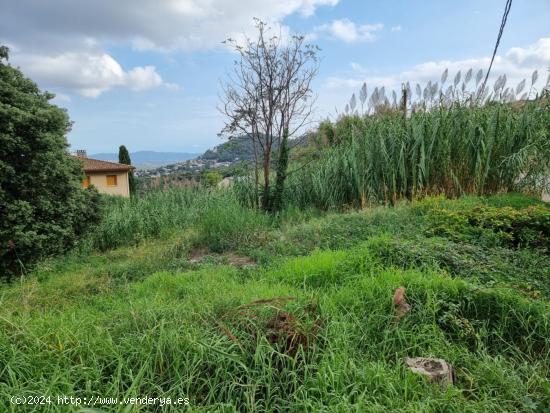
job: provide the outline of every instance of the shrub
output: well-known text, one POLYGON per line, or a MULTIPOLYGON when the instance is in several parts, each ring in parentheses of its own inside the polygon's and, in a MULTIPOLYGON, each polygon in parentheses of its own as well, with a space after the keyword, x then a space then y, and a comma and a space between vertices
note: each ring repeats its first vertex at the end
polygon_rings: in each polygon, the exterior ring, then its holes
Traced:
POLYGON ((219 182, 221 182, 222 178, 221 174, 219 172, 215 171, 208 171, 203 174, 202 179, 203 185, 208 188, 212 188, 217 186, 219 182))
MULTIPOLYGON (((331 144, 335 145, 342 144, 349 144, 357 133, 358 130, 363 127, 363 120, 358 116, 354 115, 352 116, 345 116, 341 118, 335 123, 332 134, 332 139, 331 144)), ((322 126, 324 130, 329 130, 326 121, 322 126)))
POLYGON ((48 102, 55 96, 41 90, 18 70, 7 64, 7 49, 3 47, 0 51, 0 217, 0 276, 9 279, 14 275, 19 274, 42 257, 58 253, 71 247, 80 236, 99 219, 99 194, 94 190, 81 188, 82 171, 79 161, 67 155, 68 146, 65 135, 70 129, 70 121, 65 111, 48 102))
POLYGON ((433 209, 427 218, 433 223, 429 231, 433 235, 447 236, 454 239, 475 238, 495 239, 498 243, 515 248, 533 247, 550 248, 550 209, 544 206, 531 206, 527 208, 517 209, 510 207, 497 208, 483 205, 479 205, 473 208, 455 211, 450 211, 446 209, 433 209))
POLYGON ((322 147, 333 146, 336 144, 335 139, 335 133, 334 128, 332 124, 329 120, 324 120, 319 125, 317 134, 316 134, 318 146, 322 147))
POLYGON ((511 193, 500 194, 495 196, 487 197, 485 200, 487 205, 494 207, 510 207, 516 209, 521 209, 526 208, 530 206, 544 206, 545 202, 535 198, 530 197, 520 193, 511 192, 511 193))

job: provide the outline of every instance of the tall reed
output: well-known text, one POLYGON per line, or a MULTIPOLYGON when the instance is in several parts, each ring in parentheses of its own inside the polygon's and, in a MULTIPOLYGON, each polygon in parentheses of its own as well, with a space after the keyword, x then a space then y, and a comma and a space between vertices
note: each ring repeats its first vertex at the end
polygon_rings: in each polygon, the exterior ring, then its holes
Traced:
POLYGON ((314 206, 325 208, 341 207, 345 205, 362 206, 368 203, 391 203, 404 198, 410 199, 431 194, 443 194, 452 197, 468 194, 483 195, 510 191, 525 190, 539 193, 550 186, 550 112, 547 100, 521 105, 494 102, 484 106, 468 106, 456 103, 447 108, 441 107, 428 111, 416 111, 406 116, 396 111, 370 116, 349 116, 340 119, 334 127, 338 133, 339 122, 348 124, 349 133, 336 147, 326 150, 319 161, 290 174, 285 196, 288 202, 301 207, 314 206))

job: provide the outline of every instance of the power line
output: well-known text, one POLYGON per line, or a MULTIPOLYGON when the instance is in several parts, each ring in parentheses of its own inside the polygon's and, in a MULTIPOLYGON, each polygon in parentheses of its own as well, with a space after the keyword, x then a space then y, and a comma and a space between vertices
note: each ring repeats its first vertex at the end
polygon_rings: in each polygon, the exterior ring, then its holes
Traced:
POLYGON ((512 0, 507 0, 499 31, 489 67, 482 85, 479 96, 482 96, 485 89, 488 78, 498 49, 503 32, 512 3, 512 0))

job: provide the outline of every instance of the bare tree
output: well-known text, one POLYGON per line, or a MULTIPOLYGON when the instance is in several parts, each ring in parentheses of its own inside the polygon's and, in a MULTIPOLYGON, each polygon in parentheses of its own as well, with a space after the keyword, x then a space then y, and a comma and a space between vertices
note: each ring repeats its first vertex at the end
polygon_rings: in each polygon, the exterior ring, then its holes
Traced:
POLYGON ((310 85, 318 70, 317 47, 306 43, 304 36, 296 35, 284 40, 281 35, 272 35, 273 30, 263 21, 255 19, 257 34, 253 40, 247 37, 241 43, 231 38, 225 41, 238 55, 233 69, 224 83, 220 110, 228 118, 222 132, 231 136, 237 133, 244 134, 252 140, 255 160, 255 173, 256 201, 260 196, 259 186, 260 174, 260 161, 263 173, 263 187, 261 193, 261 205, 264 210, 278 210, 281 206, 281 199, 287 172, 288 156, 288 140, 300 132, 309 120, 315 99, 310 85), (274 147, 278 148, 275 192, 271 194, 270 183, 270 173, 274 147))

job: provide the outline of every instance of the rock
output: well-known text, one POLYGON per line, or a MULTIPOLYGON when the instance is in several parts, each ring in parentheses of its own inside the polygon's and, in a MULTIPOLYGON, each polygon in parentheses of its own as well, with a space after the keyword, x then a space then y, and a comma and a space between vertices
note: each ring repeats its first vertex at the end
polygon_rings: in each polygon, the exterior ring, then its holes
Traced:
POLYGON ((393 301, 395 307, 397 320, 399 320, 406 314, 411 310, 411 305, 406 302, 405 295, 405 287, 401 286, 401 287, 397 288, 394 294, 393 301))
POLYGON ((407 365, 414 373, 421 374, 428 377, 431 381, 439 384, 443 386, 452 385, 453 383, 453 379, 452 366, 443 359, 418 357, 414 358, 407 358, 404 359, 407 365))

